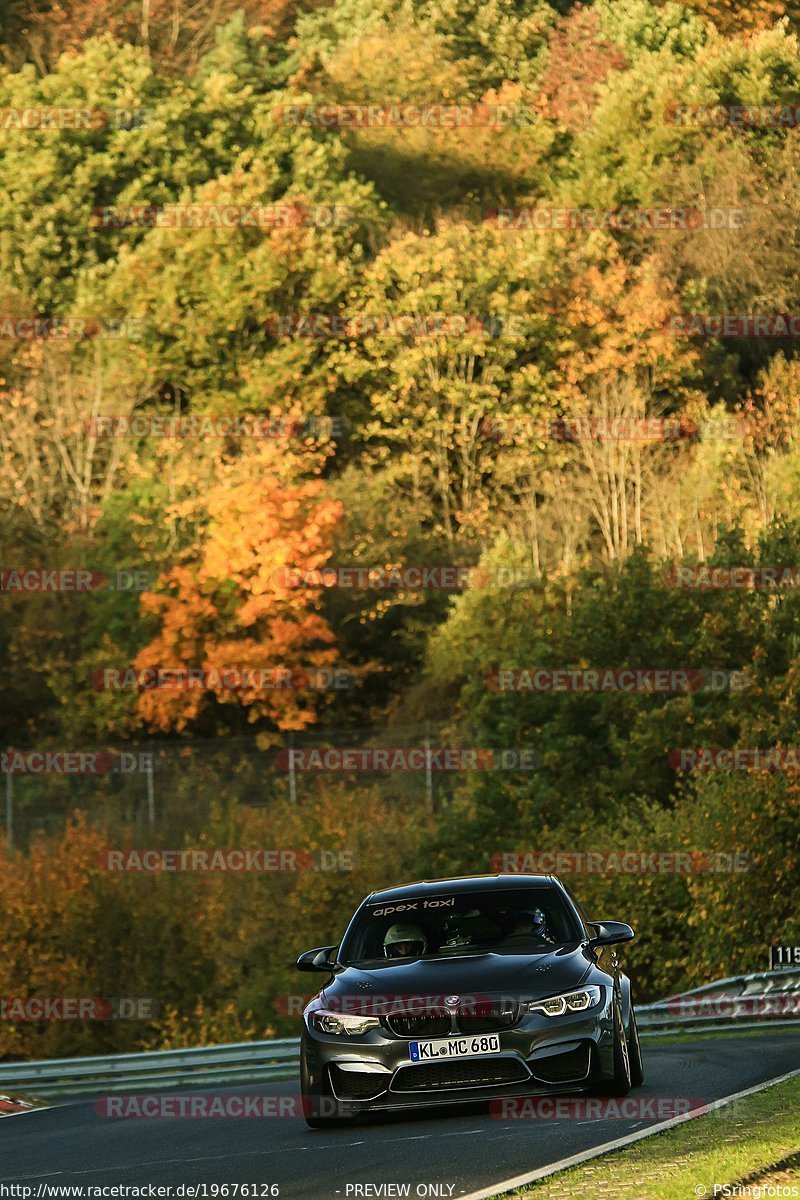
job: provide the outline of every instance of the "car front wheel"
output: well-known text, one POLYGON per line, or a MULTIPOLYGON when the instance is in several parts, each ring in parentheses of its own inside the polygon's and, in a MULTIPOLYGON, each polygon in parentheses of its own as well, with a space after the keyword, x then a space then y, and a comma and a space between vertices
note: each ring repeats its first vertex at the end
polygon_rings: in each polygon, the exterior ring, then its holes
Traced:
POLYGON ((619 1003, 615 1001, 613 1017, 614 1044, 613 1051, 613 1076, 611 1080, 601 1080, 594 1089, 595 1094, 610 1096, 624 1096, 628 1094, 632 1085, 630 1060, 627 1041, 619 1003))
POLYGON ((644 1073, 640 1042, 634 1009, 631 1003, 630 1014, 630 1019, 627 1037, 627 1041, 630 1069, 631 1087, 640 1087, 644 1081, 644 1073))

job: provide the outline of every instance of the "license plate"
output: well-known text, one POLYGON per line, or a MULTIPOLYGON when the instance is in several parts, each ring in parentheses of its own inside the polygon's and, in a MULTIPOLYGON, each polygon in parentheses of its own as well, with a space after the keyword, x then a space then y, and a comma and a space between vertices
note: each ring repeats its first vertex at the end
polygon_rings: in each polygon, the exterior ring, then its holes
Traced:
POLYGON ((476 1035, 464 1037, 439 1039, 423 1041, 413 1041, 409 1043, 410 1058, 414 1062, 432 1061, 445 1058, 462 1058, 487 1054, 496 1054, 500 1052, 500 1039, 498 1034, 492 1035, 476 1035))

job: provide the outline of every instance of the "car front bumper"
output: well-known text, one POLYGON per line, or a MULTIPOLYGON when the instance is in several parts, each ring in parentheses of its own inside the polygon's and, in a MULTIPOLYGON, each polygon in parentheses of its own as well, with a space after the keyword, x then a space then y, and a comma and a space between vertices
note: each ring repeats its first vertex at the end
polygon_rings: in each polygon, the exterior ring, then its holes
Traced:
POLYGON ((325 1034, 305 1023, 301 1043, 305 1094, 327 1101, 329 1107, 350 1116, 369 1111, 387 1111, 440 1104, 486 1101, 501 1096, 525 1096, 587 1091, 600 1080, 613 1079, 613 1010, 609 990, 602 1002, 589 1012, 552 1018, 530 1013, 513 1027, 495 1031, 500 1038, 500 1053, 417 1063, 411 1061, 409 1043, 417 1038, 397 1036, 382 1027, 358 1036, 337 1036, 325 1034))

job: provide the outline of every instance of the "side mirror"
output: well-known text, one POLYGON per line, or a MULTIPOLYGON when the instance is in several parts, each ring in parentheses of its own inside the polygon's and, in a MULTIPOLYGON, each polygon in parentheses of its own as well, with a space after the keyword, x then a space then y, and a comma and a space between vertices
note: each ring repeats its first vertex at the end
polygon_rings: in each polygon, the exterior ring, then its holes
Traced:
POLYGON ((335 951, 339 948, 335 945, 309 950, 300 955, 296 962, 296 968, 301 971, 310 972, 320 972, 331 973, 336 965, 335 951))
POLYGON ((619 944, 631 941, 635 936, 634 930, 624 922, 608 921, 603 923, 595 922, 591 923, 596 934, 589 941, 589 947, 594 948, 619 944))

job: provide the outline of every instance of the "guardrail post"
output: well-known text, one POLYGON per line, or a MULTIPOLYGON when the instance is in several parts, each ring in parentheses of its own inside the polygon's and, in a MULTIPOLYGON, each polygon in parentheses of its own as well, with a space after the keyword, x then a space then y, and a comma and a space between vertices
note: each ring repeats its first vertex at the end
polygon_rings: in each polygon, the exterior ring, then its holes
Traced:
POLYGON ((6 802, 5 809, 6 834, 7 848, 10 853, 14 848, 13 804, 13 776, 9 770, 6 774, 6 781, 5 798, 6 802))
POLYGON ((289 796, 290 801, 293 805, 297 803, 296 784, 296 777, 293 750, 294 742, 293 733, 289 730, 288 737, 288 761, 289 796))
POLYGON ((426 720, 425 729, 424 745, 426 754, 425 761, 425 773, 426 803, 428 813, 433 814, 434 810, 431 753, 430 722, 426 720))
POLYGON ((154 786, 153 769, 152 744, 147 756, 146 765, 147 802, 148 808, 148 825, 150 832, 154 831, 155 825, 155 809, 154 786))

